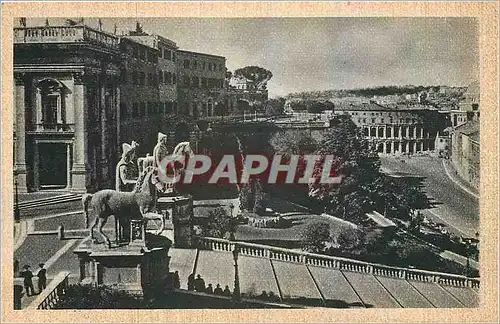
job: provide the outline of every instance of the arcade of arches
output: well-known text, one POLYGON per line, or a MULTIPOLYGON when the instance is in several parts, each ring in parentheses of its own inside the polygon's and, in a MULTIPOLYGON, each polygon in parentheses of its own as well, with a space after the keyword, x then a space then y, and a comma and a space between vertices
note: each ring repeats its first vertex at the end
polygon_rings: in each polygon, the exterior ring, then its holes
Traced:
POLYGON ((386 125, 384 126, 367 126, 363 127, 363 135, 376 145, 377 151, 379 153, 387 154, 408 153, 427 152, 435 150, 435 135, 425 129, 419 125, 386 125))

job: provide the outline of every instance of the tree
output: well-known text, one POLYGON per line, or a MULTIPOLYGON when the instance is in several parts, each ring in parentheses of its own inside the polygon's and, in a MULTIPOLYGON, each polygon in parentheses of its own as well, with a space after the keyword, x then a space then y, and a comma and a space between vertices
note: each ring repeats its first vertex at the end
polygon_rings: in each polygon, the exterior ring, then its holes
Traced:
POLYGON ((281 97, 277 98, 268 100, 265 105, 265 112, 267 116, 278 116, 283 114, 284 112, 285 99, 281 97))
POLYGON ((348 227, 341 231, 337 238, 337 243, 341 250, 351 252, 356 249, 358 249, 365 243, 366 237, 366 233, 361 229, 352 227, 348 227))
POLYGON ((274 134, 273 135, 270 140, 270 144, 276 153, 281 154, 287 156, 293 155, 308 154, 312 153, 316 149, 318 142, 312 137, 308 131, 298 130, 288 130, 286 131, 281 131, 274 134))
POLYGON ((321 113, 326 110, 333 110, 333 103, 326 101, 325 102, 314 100, 308 100, 310 101, 306 101, 306 104, 307 112, 312 113, 321 113))
POLYGON ((233 221, 224 208, 219 207, 209 212, 207 223, 202 227, 203 235, 205 236, 219 238, 224 238, 228 232, 232 231, 233 225, 233 221))
POLYGON ((380 172, 380 162, 377 154, 369 145, 351 119, 340 115, 335 122, 331 132, 327 134, 316 154, 323 156, 323 160, 317 163, 313 175, 316 181, 310 184, 310 195, 317 198, 324 207, 326 211, 331 212, 354 222, 358 222, 363 219, 366 212, 370 211, 373 198, 372 185, 382 176, 380 172), (332 184, 324 184, 319 181, 327 155, 333 156, 330 175, 340 177, 340 183, 332 184))
POLYGON ((252 192, 252 188, 251 184, 241 184, 239 190, 240 209, 245 210, 252 210, 254 205, 254 193, 252 192))
POLYGON ((260 179, 255 180, 257 181, 253 181, 254 188, 254 201, 253 212, 257 214, 261 214, 265 210, 265 206, 267 199, 267 195, 264 189, 260 179))
POLYGON ((330 227, 329 223, 323 222, 316 222, 308 225, 307 227, 301 235, 302 242, 302 246, 303 250, 308 251, 314 253, 318 253, 324 251, 326 245, 324 244, 330 240, 330 227))
POLYGON ((267 82, 271 79, 273 75, 271 71, 268 70, 261 67, 255 66, 246 66, 246 67, 238 69, 234 71, 234 77, 243 77, 253 82, 255 88, 261 90, 265 90, 267 82))

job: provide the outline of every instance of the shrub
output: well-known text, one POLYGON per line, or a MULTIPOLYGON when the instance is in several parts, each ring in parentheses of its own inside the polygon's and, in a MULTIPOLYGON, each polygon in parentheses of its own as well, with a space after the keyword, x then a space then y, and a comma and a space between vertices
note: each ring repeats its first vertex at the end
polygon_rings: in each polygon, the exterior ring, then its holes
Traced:
POLYGON ((330 239, 330 227, 329 223, 323 222, 317 222, 309 225, 304 231, 301 235, 302 239, 302 248, 307 251, 311 252, 316 253, 324 251, 326 244, 330 239))

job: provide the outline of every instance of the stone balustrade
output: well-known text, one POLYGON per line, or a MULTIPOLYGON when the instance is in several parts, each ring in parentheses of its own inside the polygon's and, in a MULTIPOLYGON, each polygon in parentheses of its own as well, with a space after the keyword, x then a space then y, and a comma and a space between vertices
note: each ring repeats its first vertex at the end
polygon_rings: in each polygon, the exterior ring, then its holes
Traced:
POLYGON ((323 255, 258 244, 214 238, 203 237, 198 240, 199 247, 216 251, 225 251, 230 252, 237 249, 240 255, 255 257, 261 257, 279 261, 301 263, 308 265, 324 267, 346 271, 357 272, 407 280, 427 282, 433 282, 450 286, 479 288, 481 281, 477 278, 469 278, 465 276, 424 270, 403 268, 371 263, 339 257, 323 255))
POLYGON ((80 42, 87 41, 96 43, 117 49, 119 45, 119 40, 116 36, 81 25, 75 26, 54 26, 32 27, 20 27, 14 28, 14 43, 57 43, 80 42))
POLYGON ((68 287, 68 278, 71 273, 63 271, 57 275, 37 297, 29 306, 28 309, 36 310, 37 309, 52 309, 66 292, 68 287))

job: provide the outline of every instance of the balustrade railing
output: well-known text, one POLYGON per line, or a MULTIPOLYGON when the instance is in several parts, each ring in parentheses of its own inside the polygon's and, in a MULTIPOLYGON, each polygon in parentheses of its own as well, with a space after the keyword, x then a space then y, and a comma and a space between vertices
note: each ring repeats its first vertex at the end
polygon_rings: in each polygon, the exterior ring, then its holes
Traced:
POLYGON ((89 41, 99 43, 109 47, 118 48, 119 44, 119 40, 116 36, 100 31, 88 27, 83 25, 77 26, 53 26, 31 27, 20 27, 14 28, 14 43, 42 43, 77 42, 89 41))
POLYGON ((74 132, 74 124, 60 123, 43 123, 39 124, 36 124, 36 131, 48 131, 67 132, 74 132))
POLYGON ((68 278, 71 272, 65 272, 63 271, 58 274, 37 297, 28 307, 28 309, 52 309, 58 303, 62 296, 66 293, 68 286, 68 278))
POLYGON ((465 276, 424 270, 403 268, 371 263, 339 257, 328 256, 300 251, 245 242, 205 237, 203 237, 198 240, 199 247, 210 250, 219 251, 232 251, 237 249, 240 255, 255 257, 261 257, 279 261, 301 263, 308 265, 331 268, 346 271, 365 273, 374 275, 415 281, 432 282, 450 286, 479 288, 481 281, 477 278, 470 278, 465 276))

